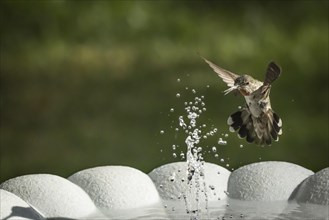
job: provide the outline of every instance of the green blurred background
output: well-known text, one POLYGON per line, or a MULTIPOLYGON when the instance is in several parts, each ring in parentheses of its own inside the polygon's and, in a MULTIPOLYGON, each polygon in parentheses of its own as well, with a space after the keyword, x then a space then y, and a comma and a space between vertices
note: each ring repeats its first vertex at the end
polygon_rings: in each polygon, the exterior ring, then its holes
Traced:
POLYGON ((204 95, 207 109, 197 123, 207 123, 209 130, 213 125, 219 129, 219 134, 202 142, 206 160, 222 165, 219 159, 224 158, 230 169, 235 169, 245 164, 267 160, 289 161, 316 171, 329 166, 328 127, 328 1, 130 1, 5 1, 0 2, 1 22, 1 173, 0 182, 15 176, 33 173, 50 173, 65 177, 82 169, 103 165, 128 165, 147 172, 163 164, 182 160, 171 156, 173 152, 179 153, 185 149, 185 135, 182 131, 175 133, 170 127, 176 128, 179 115, 183 114, 184 102, 193 99, 192 88, 196 90, 198 96, 204 95), (218 145, 217 141, 222 133, 229 133, 226 124, 227 117, 243 103, 243 98, 231 95, 223 96, 222 91, 227 87, 199 57, 198 53, 227 69, 239 73, 249 73, 259 79, 263 79, 268 61, 274 60, 282 66, 283 74, 273 85, 271 93, 273 109, 283 118, 283 133, 279 142, 265 148, 249 144, 230 133, 225 146, 218 145), (219 158, 207 152, 211 146, 216 146, 219 153, 219 158), (175 152, 170 147, 174 144, 180 145, 175 152), (175 97, 175 93, 182 93, 180 98, 175 97), (160 135, 160 130, 164 130, 166 134, 160 135), (169 108, 176 108, 172 114, 169 108))

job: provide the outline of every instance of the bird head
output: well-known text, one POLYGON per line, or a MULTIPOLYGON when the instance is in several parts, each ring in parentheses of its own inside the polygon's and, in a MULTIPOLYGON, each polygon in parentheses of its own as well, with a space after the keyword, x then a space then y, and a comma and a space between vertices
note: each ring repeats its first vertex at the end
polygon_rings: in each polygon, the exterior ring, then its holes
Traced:
POLYGON ((238 88, 242 88, 248 86, 250 83, 251 82, 254 80, 251 76, 247 75, 243 75, 235 79, 234 83, 234 87, 235 86, 238 88))
POLYGON ((252 91, 252 82, 256 81, 250 76, 248 75, 242 75, 235 79, 234 84, 233 86, 232 86, 228 89, 224 91, 225 95, 235 90, 239 90, 243 95, 249 95, 252 91))
POLYGON ((251 93, 252 91, 252 83, 255 81, 251 76, 247 75, 243 75, 239 77, 234 81, 234 87, 239 90, 242 94, 247 95, 251 93))

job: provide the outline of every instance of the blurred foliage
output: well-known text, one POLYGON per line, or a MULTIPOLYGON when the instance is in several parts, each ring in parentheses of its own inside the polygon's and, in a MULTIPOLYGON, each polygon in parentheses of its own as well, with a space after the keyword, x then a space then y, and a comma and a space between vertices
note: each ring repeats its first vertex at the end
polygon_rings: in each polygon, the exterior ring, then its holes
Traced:
POLYGON ((217 127, 220 131, 216 136, 203 141, 204 150, 214 145, 218 147, 219 159, 206 152, 205 160, 219 164, 222 157, 234 169, 248 163, 266 160, 288 161, 316 171, 329 166, 328 127, 328 1, 181 1, 61 1, 57 0, 39 1, 2 0, 0 4, 1 32, 1 134, 1 182, 14 176, 32 173, 51 173, 66 177, 79 170, 102 165, 128 165, 147 172, 160 165, 179 160, 172 157, 172 144, 179 144, 178 153, 185 148, 183 133, 174 134, 169 126, 177 126, 179 115, 183 113, 183 102, 195 97, 185 87, 196 89, 198 95, 204 95, 207 109, 198 122, 217 127), (198 53, 227 69, 239 73, 249 73, 262 80, 268 61, 275 60, 282 66, 283 72, 279 80, 274 83, 271 93, 273 109, 283 118, 284 132, 279 142, 265 148, 248 144, 231 133, 227 139, 228 144, 224 146, 216 145, 221 133, 228 133, 226 119, 243 101, 242 97, 223 96, 222 91, 227 87, 199 57, 198 53), (182 95, 179 99, 174 96, 179 91, 182 95), (174 113, 169 112, 169 108, 176 108, 174 113), (165 135, 160 135, 159 130, 165 130, 165 135))

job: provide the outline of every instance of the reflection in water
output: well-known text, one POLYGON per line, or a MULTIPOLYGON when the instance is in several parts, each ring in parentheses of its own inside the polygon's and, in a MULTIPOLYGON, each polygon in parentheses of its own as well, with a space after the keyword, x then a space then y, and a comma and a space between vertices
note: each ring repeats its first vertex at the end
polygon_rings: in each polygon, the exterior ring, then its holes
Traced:
MULTIPOLYGON (((266 220, 270 220, 274 219, 279 220, 322 220, 329 219, 329 206, 325 206, 308 204, 299 204, 294 202, 280 201, 275 201, 267 202, 261 201, 257 202, 253 201, 242 201, 229 199, 223 201, 209 202, 208 213, 200 213, 199 219, 210 220, 224 220, 237 219, 260 220, 258 219, 266 220)), ((186 213, 185 205, 179 201, 163 201, 167 208, 162 207, 164 206, 149 207, 142 209, 118 211, 116 212, 108 211, 108 213, 113 213, 109 216, 113 219, 141 219, 177 220, 190 220, 190 215, 186 213)))

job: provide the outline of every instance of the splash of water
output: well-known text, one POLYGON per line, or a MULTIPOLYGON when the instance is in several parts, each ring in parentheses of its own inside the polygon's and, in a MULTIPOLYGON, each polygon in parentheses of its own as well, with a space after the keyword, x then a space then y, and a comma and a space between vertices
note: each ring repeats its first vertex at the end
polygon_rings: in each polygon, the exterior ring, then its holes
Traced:
MULTIPOLYGON (((197 120, 200 116, 206 110, 204 100, 203 102, 204 97, 195 97, 194 101, 185 102, 185 110, 187 114, 185 120, 183 115, 178 117, 179 126, 184 130, 187 135, 185 141, 187 148, 186 156, 187 168, 187 178, 188 190, 184 196, 184 199, 187 213, 190 214, 190 219, 199 219, 202 210, 200 206, 201 202, 200 200, 204 194, 205 202, 205 208, 208 212, 208 198, 207 193, 208 189, 206 188, 204 166, 204 161, 202 153, 202 147, 198 145, 200 144, 201 139, 205 139, 209 136, 213 136, 217 132, 217 128, 215 128, 209 132, 208 131, 205 135, 202 129, 207 128, 205 124, 197 126, 197 120)), ((192 93, 196 95, 196 91, 193 88, 192 93)))
MULTIPOLYGON (((183 101, 185 113, 175 116, 178 117, 178 126, 171 126, 171 128, 175 130, 177 136, 177 131, 183 131, 186 135, 185 141, 186 147, 186 152, 182 150, 177 151, 178 145, 172 145, 173 152, 171 157, 186 160, 187 165, 186 178, 181 179, 182 182, 186 181, 187 187, 187 192, 182 192, 178 197, 185 202, 186 213, 189 215, 191 220, 199 220, 201 215, 204 216, 204 210, 206 210, 207 216, 209 216, 208 207, 208 197, 207 193, 213 193, 215 187, 211 186, 206 187, 204 162, 203 154, 206 153, 208 146, 203 146, 202 141, 209 138, 208 137, 216 135, 218 129, 212 125, 210 126, 204 123, 198 124, 198 120, 203 113, 207 111, 204 96, 198 94, 197 90, 185 86, 186 93, 192 93, 194 97, 190 100, 183 101)), ((213 146, 207 151, 210 153, 214 153, 215 158, 219 158, 217 147, 213 146)), ((225 134, 222 134, 223 137, 218 140, 218 145, 226 145, 225 138, 229 135, 225 134)), ((179 109, 171 108, 170 107, 168 117, 173 113, 179 113, 179 109)), ((184 98, 184 92, 182 93, 176 93, 176 98, 180 99, 184 98)), ((168 179, 173 182, 176 178, 176 173, 173 173, 168 179)), ((166 131, 162 130, 159 133, 163 135, 166 131)), ((183 82, 179 79, 177 79, 178 84, 183 82)), ((172 123, 176 121, 175 119, 172 123)))

